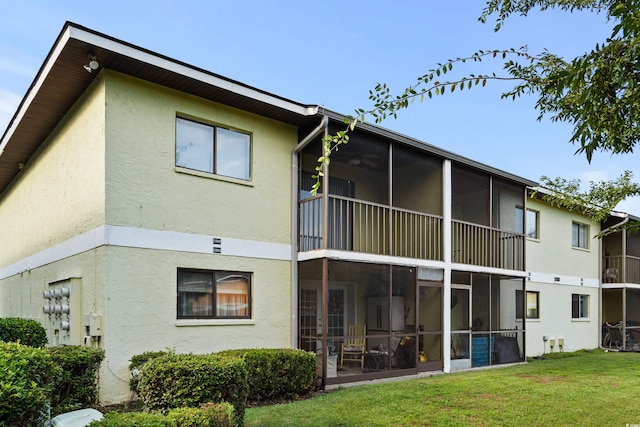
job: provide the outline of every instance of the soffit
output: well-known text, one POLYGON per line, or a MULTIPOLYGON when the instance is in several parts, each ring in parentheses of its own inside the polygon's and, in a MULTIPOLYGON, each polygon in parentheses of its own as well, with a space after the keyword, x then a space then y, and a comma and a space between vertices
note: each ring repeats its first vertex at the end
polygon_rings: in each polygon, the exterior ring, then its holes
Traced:
POLYGON ((317 107, 294 102, 152 52, 68 22, 56 41, 0 141, 0 195, 19 172, 18 164, 25 164, 53 130, 102 69, 109 69, 180 91, 257 114, 269 118, 303 127, 317 123, 317 107), (82 67, 87 64, 89 52, 95 54, 100 65, 99 69, 90 74, 82 67))

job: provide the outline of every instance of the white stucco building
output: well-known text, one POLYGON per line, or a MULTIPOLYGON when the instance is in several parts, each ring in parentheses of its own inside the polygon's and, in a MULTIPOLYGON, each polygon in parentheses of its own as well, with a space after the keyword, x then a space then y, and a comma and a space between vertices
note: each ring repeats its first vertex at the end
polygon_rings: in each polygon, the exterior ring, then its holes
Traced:
MULTIPOLYGON (((128 399, 129 358, 141 352, 171 348, 179 352, 212 352, 231 348, 294 347, 316 352, 325 385, 518 362, 550 350, 550 340, 566 351, 600 345, 600 295, 603 252, 593 237, 601 227, 578 214, 562 211, 527 196, 537 183, 376 126, 362 124, 353 131, 349 145, 334 155, 317 196, 310 193, 322 137, 343 127, 341 115, 313 105, 304 105, 191 66, 72 23, 67 22, 0 142, 0 316, 38 318, 48 330, 49 343, 97 346, 107 351, 100 373, 100 396, 104 403, 128 399)), ((634 288, 631 283, 612 281, 611 307, 617 307, 617 290, 634 288)), ((631 266, 635 245, 621 255, 631 266)), ((610 308, 612 319, 621 311, 610 308)))

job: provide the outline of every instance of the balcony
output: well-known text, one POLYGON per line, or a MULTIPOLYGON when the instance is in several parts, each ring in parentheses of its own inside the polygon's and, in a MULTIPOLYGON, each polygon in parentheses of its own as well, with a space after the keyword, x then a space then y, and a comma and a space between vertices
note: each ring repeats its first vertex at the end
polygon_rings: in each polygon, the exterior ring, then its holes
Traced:
MULTIPOLYGON (((346 197, 329 195, 328 200, 328 210, 327 217, 328 229, 326 234, 327 242, 326 249, 339 250, 422 259, 443 260, 442 247, 443 238, 441 217, 358 200, 346 197)), ((299 205, 299 248, 300 252, 323 249, 323 200, 321 195, 301 201, 299 205)))
POLYGON ((640 284, 640 257, 628 256, 604 256, 602 283, 625 283, 640 284))
MULTIPOLYGON (((340 196, 328 196, 328 229, 326 235, 327 242, 326 249, 360 252, 364 253, 433 260, 443 260, 443 221, 442 217, 357 200, 340 196)), ((452 221, 452 262, 513 270, 524 270, 524 235, 460 221, 452 221)), ((299 202, 299 215, 300 223, 298 244, 301 252, 323 249, 323 200, 321 195, 299 202)))
POLYGON ((516 233, 459 221, 452 221, 452 262, 457 263, 524 271, 524 234, 516 233))

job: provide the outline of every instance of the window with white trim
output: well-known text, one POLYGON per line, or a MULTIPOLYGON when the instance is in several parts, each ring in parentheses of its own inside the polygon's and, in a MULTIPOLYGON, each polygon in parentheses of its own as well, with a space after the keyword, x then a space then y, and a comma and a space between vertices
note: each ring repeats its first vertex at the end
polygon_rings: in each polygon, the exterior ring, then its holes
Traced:
POLYGON ((202 123, 178 117, 176 121, 176 166, 244 180, 250 180, 251 135, 222 127, 202 123))
POLYGON ((525 231, 528 238, 535 239, 539 239, 539 212, 531 209, 527 209, 526 214, 526 227, 525 231))
POLYGON ((244 272, 178 269, 177 280, 177 318, 182 319, 188 318, 205 319, 225 318, 230 319, 237 318, 246 319, 251 318, 251 273, 244 272))
POLYGON ((589 248, 588 242, 589 238, 589 227, 588 225, 576 222, 572 222, 572 247, 585 249, 589 248))
POLYGON ((572 319, 585 319, 589 317, 589 295, 583 294, 572 294, 572 319))
POLYGON ((516 290, 516 319, 522 319, 526 315, 526 319, 539 319, 539 291, 528 291, 524 292, 524 294, 522 290, 516 290), (526 300, 522 297, 526 296, 526 300), (525 306, 526 308, 526 314, 525 312, 525 306))

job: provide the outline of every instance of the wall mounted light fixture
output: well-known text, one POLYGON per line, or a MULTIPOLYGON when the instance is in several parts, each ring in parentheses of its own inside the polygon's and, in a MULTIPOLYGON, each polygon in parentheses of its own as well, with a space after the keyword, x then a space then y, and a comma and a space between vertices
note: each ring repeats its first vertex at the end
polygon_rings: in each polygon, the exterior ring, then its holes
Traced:
POLYGON ((97 70, 100 66, 95 55, 93 54, 89 54, 88 57, 89 62, 88 64, 83 66, 86 71, 90 73, 92 73, 93 70, 97 70))

